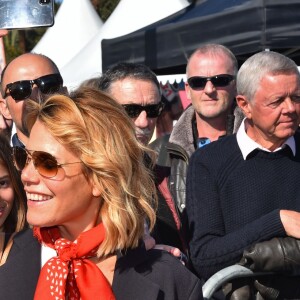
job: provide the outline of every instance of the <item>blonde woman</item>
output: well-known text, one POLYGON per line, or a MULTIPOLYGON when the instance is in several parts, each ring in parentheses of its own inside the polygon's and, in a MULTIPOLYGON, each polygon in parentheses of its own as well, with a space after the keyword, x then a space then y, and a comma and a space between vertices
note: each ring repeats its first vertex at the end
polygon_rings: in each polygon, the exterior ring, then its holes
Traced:
POLYGON ((32 103, 32 111, 29 115, 28 122, 31 133, 25 150, 21 148, 14 148, 14 162, 22 173, 21 177, 26 190, 28 207, 27 220, 33 227, 33 231, 27 230, 16 236, 13 247, 6 263, 0 270, 1 297, 8 299, 128 299, 183 299, 202 299, 201 286, 199 280, 176 258, 164 251, 156 250, 146 251, 143 245, 144 225, 147 220, 150 229, 154 227, 156 199, 154 183, 143 162, 144 147, 136 141, 134 127, 122 107, 105 94, 90 88, 82 88, 70 97, 59 95, 52 96, 42 104, 32 103))

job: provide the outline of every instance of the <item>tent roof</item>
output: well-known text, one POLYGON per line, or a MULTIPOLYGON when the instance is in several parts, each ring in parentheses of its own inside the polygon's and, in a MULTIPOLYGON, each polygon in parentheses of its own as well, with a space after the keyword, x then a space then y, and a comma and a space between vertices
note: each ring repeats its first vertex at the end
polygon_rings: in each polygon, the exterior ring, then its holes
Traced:
POLYGON ((145 26, 153 23, 180 10, 189 4, 187 0, 121 0, 118 5, 109 18, 103 25, 99 31, 93 36, 85 47, 65 66, 61 70, 62 75, 67 86, 71 89, 75 88, 83 81, 92 77, 100 75, 102 71, 101 40, 104 38, 111 38, 124 35, 134 31, 145 26))
POLYGON ((158 74, 167 74, 184 73, 187 59, 192 52, 199 46, 206 43, 218 43, 229 47, 241 62, 254 53, 267 49, 281 52, 293 59, 300 65, 300 0, 196 0, 191 5, 172 16, 130 34, 118 38, 102 40, 102 64, 104 70, 120 61, 127 61, 145 63, 158 74))

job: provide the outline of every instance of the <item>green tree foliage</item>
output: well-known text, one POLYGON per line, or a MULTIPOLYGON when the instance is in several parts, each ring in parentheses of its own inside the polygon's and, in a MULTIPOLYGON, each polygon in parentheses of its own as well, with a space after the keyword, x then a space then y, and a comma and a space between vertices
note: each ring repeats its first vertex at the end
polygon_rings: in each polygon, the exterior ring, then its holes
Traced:
POLYGON ((7 63, 19 55, 23 53, 30 52, 34 47, 43 35, 47 29, 43 28, 37 28, 39 29, 23 30, 14 30, 10 31, 8 35, 3 38, 7 63))
POLYGON ((121 0, 103 0, 98 2, 100 2, 100 3, 97 10, 99 15, 103 22, 105 22, 111 14, 120 1, 121 0))
MULTIPOLYGON (((19 55, 23 53, 30 52, 38 42, 48 28, 37 28, 39 29, 19 30, 14 30, 10 31, 8 35, 3 38, 6 56, 6 63, 8 63, 13 59, 19 55)), ((95 8, 101 19, 104 23, 106 21, 117 5, 121 0, 90 0, 95 8)), ((55 1, 55 12, 57 12, 59 5, 55 1)))

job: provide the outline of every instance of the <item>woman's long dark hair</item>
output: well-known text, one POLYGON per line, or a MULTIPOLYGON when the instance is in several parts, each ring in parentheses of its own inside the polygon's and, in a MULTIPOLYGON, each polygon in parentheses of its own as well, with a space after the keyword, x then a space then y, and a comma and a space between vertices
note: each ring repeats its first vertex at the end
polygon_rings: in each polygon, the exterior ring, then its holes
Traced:
POLYGON ((19 231, 26 227, 27 227, 26 218, 26 195, 21 181, 20 174, 16 169, 13 163, 12 156, 12 149, 10 146, 8 138, 0 132, 0 164, 4 166, 8 171, 11 182, 14 192, 14 200, 11 212, 8 216, 3 225, 3 231, 7 233, 11 233, 19 231))

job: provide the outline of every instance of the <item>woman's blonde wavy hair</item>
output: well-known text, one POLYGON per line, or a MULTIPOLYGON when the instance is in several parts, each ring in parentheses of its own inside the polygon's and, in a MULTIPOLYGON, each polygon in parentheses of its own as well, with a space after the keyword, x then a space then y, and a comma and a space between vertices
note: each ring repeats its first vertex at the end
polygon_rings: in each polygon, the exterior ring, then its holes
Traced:
POLYGON ((83 163, 83 171, 87 178, 93 182, 102 193, 100 200, 101 204, 100 217, 106 229, 107 235, 105 240, 101 245, 98 252, 99 256, 106 255, 117 250, 123 250, 136 247, 144 234, 144 224, 147 220, 151 231, 155 222, 155 211, 157 204, 155 185, 150 171, 146 166, 144 162, 147 149, 136 140, 134 125, 122 107, 108 95, 98 90, 83 86, 69 96, 61 95, 53 95, 44 102, 40 104, 30 101, 30 108, 28 113, 27 124, 30 130, 37 119, 42 123, 56 140, 75 153, 83 163))

